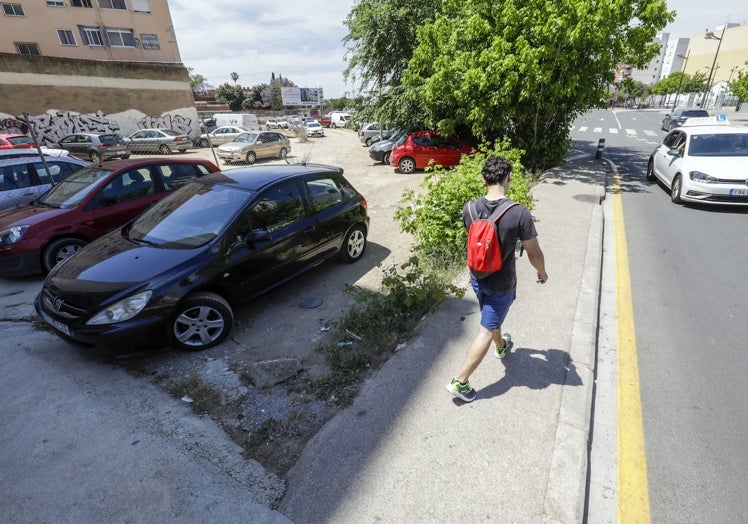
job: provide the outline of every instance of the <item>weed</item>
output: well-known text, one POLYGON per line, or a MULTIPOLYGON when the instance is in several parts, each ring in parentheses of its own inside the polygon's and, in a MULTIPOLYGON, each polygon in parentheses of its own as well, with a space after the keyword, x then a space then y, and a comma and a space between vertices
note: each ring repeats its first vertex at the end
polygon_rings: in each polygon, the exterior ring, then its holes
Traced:
POLYGON ((191 407, 193 411, 200 414, 204 414, 208 413, 214 408, 220 404, 221 398, 220 394, 213 389, 207 386, 197 377, 192 377, 175 383, 171 387, 171 392, 175 397, 180 398, 186 396, 192 399, 191 407))

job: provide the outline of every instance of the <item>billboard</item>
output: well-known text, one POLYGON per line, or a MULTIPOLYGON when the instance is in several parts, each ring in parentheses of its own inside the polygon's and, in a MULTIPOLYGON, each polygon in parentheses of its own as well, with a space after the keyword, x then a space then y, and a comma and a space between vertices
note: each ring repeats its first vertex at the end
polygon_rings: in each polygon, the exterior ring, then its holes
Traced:
POLYGON ((320 105, 322 98, 322 88, 310 88, 288 87, 281 87, 282 103, 285 106, 311 106, 320 105))

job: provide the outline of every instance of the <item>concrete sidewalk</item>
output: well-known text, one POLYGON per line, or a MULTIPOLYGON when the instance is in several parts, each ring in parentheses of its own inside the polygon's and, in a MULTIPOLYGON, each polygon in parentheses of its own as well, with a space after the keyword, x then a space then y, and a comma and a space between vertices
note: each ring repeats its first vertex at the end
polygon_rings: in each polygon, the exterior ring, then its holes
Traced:
MULTIPOLYGON (((525 257, 518 260, 518 297, 503 327, 513 335, 514 350, 501 362, 489 354, 471 379, 479 398, 469 405, 452 398, 444 387, 457 370, 479 323, 477 302, 471 290, 462 299, 452 298, 425 322, 420 334, 398 353, 366 384, 353 405, 329 422, 308 445, 289 476, 288 488, 279 510, 294 522, 431 522, 492 520, 499 522, 582 522, 584 507, 589 425, 593 385, 603 219, 600 202, 605 193, 605 163, 584 154, 554 170, 533 190, 537 205, 533 212, 550 279, 543 287, 535 282, 535 272, 525 257)), ((460 282, 467 285, 467 273, 460 282)))

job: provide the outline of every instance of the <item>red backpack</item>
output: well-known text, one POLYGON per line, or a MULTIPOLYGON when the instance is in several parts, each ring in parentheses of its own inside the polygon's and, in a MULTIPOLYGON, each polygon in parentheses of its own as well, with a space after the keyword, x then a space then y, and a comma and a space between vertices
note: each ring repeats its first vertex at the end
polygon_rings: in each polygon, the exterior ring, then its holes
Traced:
POLYGON ((506 199, 487 219, 475 218, 478 214, 473 208, 475 201, 468 202, 468 210, 471 220, 468 230, 467 249, 467 265, 475 278, 482 279, 501 269, 503 264, 498 227, 498 222, 504 214, 517 203, 506 199))

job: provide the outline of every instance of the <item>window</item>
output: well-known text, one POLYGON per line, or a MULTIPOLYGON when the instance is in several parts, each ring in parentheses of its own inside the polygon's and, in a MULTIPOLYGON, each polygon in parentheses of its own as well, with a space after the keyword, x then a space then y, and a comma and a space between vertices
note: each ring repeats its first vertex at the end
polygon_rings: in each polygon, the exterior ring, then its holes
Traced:
POLYGON ((39 56, 41 55, 39 47, 37 43, 19 42, 15 42, 15 45, 19 53, 23 55, 34 55, 39 56))
POLYGON ((126 10, 127 8, 125 4, 125 0, 98 0, 99 7, 106 9, 115 9, 126 10))
POLYGON ((64 7, 64 2, 61 0, 46 0, 46 5, 50 7, 64 7))
POLYGON ((132 0, 131 5, 132 3, 132 11, 139 13, 150 13, 149 0, 132 0))
POLYGON ((160 45, 158 39, 158 35, 154 34, 142 34, 140 35, 142 47, 144 49, 160 49, 160 45))
POLYGON ((99 29, 95 27, 78 27, 81 35, 82 41, 84 45, 93 46, 103 46, 103 41, 99 29))
POLYGON ((327 178, 322 179, 310 180, 305 182, 313 211, 316 213, 342 202, 342 193, 340 189, 333 179, 327 178))
POLYGON ((135 39, 133 30, 129 29, 113 29, 107 28, 106 33, 110 47, 135 47, 135 39))
POLYGON ((191 180, 195 178, 198 174, 195 169, 195 165, 179 163, 180 164, 171 164, 160 166, 164 188, 166 190, 172 190, 180 187, 191 180))
POLYGON ((75 46, 76 42, 74 34, 71 30, 67 29, 58 29, 57 34, 61 45, 75 46))
POLYGON ((260 201, 249 210, 250 221, 252 229, 262 229, 273 232, 284 228, 304 217, 305 213, 301 195, 295 182, 291 181, 269 190, 263 195, 260 201))
POLYGON ((4 14, 8 16, 26 16, 21 5, 16 3, 3 3, 2 5, 4 14))
POLYGON ((74 7, 81 7, 92 8, 92 5, 91 0, 70 0, 70 5, 74 7))

